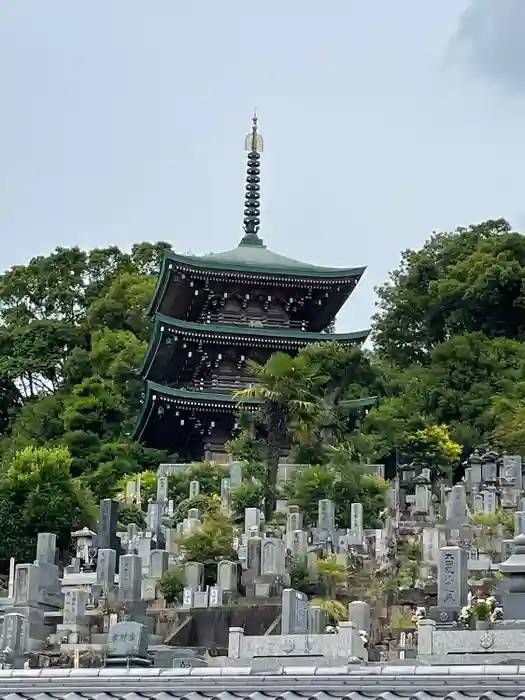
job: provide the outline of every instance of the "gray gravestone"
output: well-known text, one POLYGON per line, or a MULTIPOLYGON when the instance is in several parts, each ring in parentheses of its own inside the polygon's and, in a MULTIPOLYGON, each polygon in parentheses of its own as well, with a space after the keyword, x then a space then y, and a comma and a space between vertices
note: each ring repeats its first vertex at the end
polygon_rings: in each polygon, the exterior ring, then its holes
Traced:
POLYGON ((231 482, 229 478, 221 478, 221 487, 220 496, 221 504, 225 507, 229 507, 230 503, 231 495, 231 482))
POLYGON ((148 505, 146 522, 147 520, 147 530, 155 535, 160 532, 162 512, 162 507, 160 503, 149 503, 148 505))
POLYGON ((317 606, 313 606, 308 608, 308 634, 322 634, 325 632, 326 624, 326 616, 322 608, 317 606))
POLYGON ((467 603, 468 589, 468 574, 467 553, 460 547, 454 546, 440 548, 438 568, 438 609, 453 610, 459 611, 467 603))
POLYGON ((48 564, 55 565, 56 547, 56 542, 57 538, 55 534, 49 533, 39 533, 37 539, 37 550, 36 563, 41 564, 48 564))
POLYGON ((191 482, 190 480, 189 491, 189 498, 192 499, 197 497, 200 493, 200 484, 198 480, 192 480, 191 482))
POLYGON ((451 490, 448 497, 447 510, 447 520, 450 527, 454 528, 458 528, 462 525, 468 522, 467 511, 467 501, 465 488, 463 484, 456 484, 451 490))
POLYGON ((514 517, 515 521, 514 536, 520 535, 521 534, 525 534, 525 511, 516 511, 514 517))
POLYGON ((286 531, 291 532, 303 529, 303 515, 300 510, 298 506, 292 505, 287 507, 286 522, 286 531))
POLYGON ((351 503, 351 530, 354 534, 358 534, 362 533, 363 529, 363 505, 360 503, 351 503))
POLYGON ((25 653, 26 648, 26 635, 27 631, 26 622, 26 618, 20 614, 15 612, 11 612, 4 615, 1 640, 1 650, 8 648, 16 655, 25 653))
POLYGON ((258 533, 260 531, 261 521, 261 514, 259 508, 245 508, 244 527, 244 532, 247 536, 255 531, 258 533))
POLYGON ((285 558, 286 554, 284 542, 280 539, 276 538, 266 538, 261 540, 261 566, 260 573, 264 576, 270 575, 281 576, 285 573, 285 558))
POLYGON ((146 658, 147 654, 149 634, 144 625, 137 622, 128 621, 118 623, 112 627, 108 634, 107 647, 107 653, 109 657, 115 657, 124 658, 133 657, 146 658))
POLYGON ((64 604, 63 621, 64 625, 72 624, 73 625, 78 625, 83 623, 85 615, 86 606, 88 599, 88 595, 87 591, 80 589, 68 589, 64 596, 64 604))
POLYGON ((103 591, 105 591, 113 587, 115 579, 116 567, 116 551, 113 549, 99 549, 97 554, 96 577, 97 584, 101 586, 103 591))
POLYGON ((333 531, 335 528, 335 505, 333 501, 329 499, 321 499, 318 503, 318 529, 324 531, 333 531))
POLYGON ((281 635, 306 634, 308 631, 308 598, 305 594, 293 589, 284 589, 282 596, 281 635))
POLYGON ((521 491, 523 478, 521 462, 521 455, 504 455, 503 458, 502 473, 502 477, 505 482, 510 484, 521 491))
POLYGON ((247 538, 246 551, 246 568, 253 572, 254 577, 260 575, 261 571, 262 540, 262 539, 258 537, 247 538))
POLYGON ((231 487, 239 485, 242 481, 242 464, 239 462, 232 462, 230 468, 230 483, 231 487))
POLYGON ((149 575, 151 578, 160 579, 168 568, 169 560, 169 555, 167 551, 163 550, 152 550, 150 554, 149 571, 149 575))
POLYGON ((102 499, 100 503, 99 519, 97 544, 99 549, 111 549, 120 550, 118 539, 116 535, 117 529, 118 511, 119 505, 117 501, 110 499, 102 499))
POLYGON ((237 591, 237 563, 229 560, 223 560, 218 563, 218 573, 217 582, 221 591, 237 591))
POLYGON ((482 492, 483 496, 483 507, 485 513, 496 513, 498 505, 497 500, 497 492, 495 487, 490 486, 482 492))
POLYGON ((119 575, 118 598, 120 602, 124 602, 133 603, 141 600, 142 577, 142 560, 139 556, 132 554, 128 554, 120 557, 119 568, 119 575))
POLYGON ((192 589, 194 592, 198 590, 201 585, 204 572, 204 565, 199 562, 187 562, 185 565, 185 582, 187 587, 192 589))
POLYGON ((159 476, 157 479, 157 495, 156 493, 158 503, 163 504, 168 498, 168 478, 165 476, 159 476))
POLYGON ((353 601, 348 604, 348 620, 355 623, 358 631, 365 631, 368 635, 370 632, 370 605, 363 601, 353 601))
POLYGON ((14 586, 15 592, 15 605, 28 606, 38 606, 40 601, 40 571, 38 565, 28 564, 18 564, 15 569, 15 582, 14 586))

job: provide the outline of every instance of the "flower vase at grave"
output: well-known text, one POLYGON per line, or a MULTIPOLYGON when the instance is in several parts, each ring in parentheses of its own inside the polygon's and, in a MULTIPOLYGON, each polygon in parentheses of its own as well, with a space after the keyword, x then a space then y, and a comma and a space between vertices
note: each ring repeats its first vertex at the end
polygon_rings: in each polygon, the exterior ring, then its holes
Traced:
POLYGON ((487 630, 491 628, 491 624, 490 620, 476 620, 475 623, 475 629, 478 630, 487 630))

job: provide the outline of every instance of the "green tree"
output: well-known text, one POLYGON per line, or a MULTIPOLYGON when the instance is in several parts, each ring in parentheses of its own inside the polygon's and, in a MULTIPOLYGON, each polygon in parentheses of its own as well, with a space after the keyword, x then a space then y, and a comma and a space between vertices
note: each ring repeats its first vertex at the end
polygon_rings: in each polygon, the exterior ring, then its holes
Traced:
POLYGON ((452 440, 460 444, 467 451, 488 440, 496 426, 497 418, 493 404, 498 396, 518 401, 523 394, 521 387, 525 371, 525 343, 504 338, 491 339, 479 332, 455 336, 436 346, 430 353, 428 366, 414 365, 405 369, 390 372, 387 394, 370 412, 362 424, 362 430, 373 437, 377 453, 384 456, 405 448, 409 434, 433 425, 447 425, 452 440))
POLYGON ((57 534, 59 547, 68 547, 72 529, 93 525, 95 514, 94 504, 89 492, 73 480, 70 473, 71 456, 65 447, 27 447, 12 457, 0 480, 0 526, 2 533, 0 540, 0 570, 6 570, 10 556, 14 556, 19 561, 31 561, 34 557, 37 536, 39 532, 52 532, 57 534))
POLYGON ((525 278, 525 237, 511 231, 508 223, 501 219, 458 229, 454 232, 433 234, 420 251, 407 250, 403 253, 400 267, 391 274, 389 281, 378 289, 379 309, 374 320, 374 337, 376 346, 381 353, 399 364, 406 366, 413 362, 431 363, 430 354, 433 348, 457 334, 479 332, 491 338, 525 339, 525 298, 523 294, 525 278))
POLYGON ((328 465, 307 467, 296 470, 284 485, 283 493, 290 502, 299 506, 306 515, 309 523, 313 524, 317 522, 319 500, 329 498, 334 501, 336 508, 336 523, 338 528, 351 528, 351 504, 359 502, 363 505, 363 517, 364 527, 369 528, 380 526, 378 518, 380 512, 385 508, 387 484, 383 479, 367 473, 364 467, 345 460, 342 456, 338 456, 334 463, 328 465))
POLYGON ((236 523, 240 523, 244 522, 245 508, 257 508, 261 509, 263 505, 264 491, 262 484, 250 480, 246 480, 231 489, 231 507, 234 514, 234 519, 236 523))
POLYGON ((179 568, 169 568, 163 575, 159 582, 159 586, 166 602, 166 603, 170 604, 177 601, 182 602, 181 598, 184 586, 184 578, 183 571, 179 568))
POLYGON ((330 599, 336 599, 337 587, 348 580, 348 574, 346 566, 338 562, 334 555, 322 559, 318 559, 316 566, 320 582, 324 590, 325 595, 330 599))
MULTIPOLYGON (((494 429, 490 438, 490 443, 504 452, 508 454, 525 454, 525 398, 513 399, 502 396, 495 396, 494 399, 492 413, 494 420, 494 429)), ((517 389, 518 393, 525 395, 525 385, 520 385, 517 389)))
POLYGON ((459 463, 462 447, 458 443, 451 439, 447 425, 431 425, 407 434, 402 449, 404 456, 409 460, 431 469, 433 479, 440 474, 450 474, 453 467, 459 463))
POLYGON ((201 462, 191 464, 185 469, 169 477, 169 498, 173 499, 176 506, 184 500, 189 499, 190 487, 190 481, 198 481, 200 488, 200 494, 208 496, 220 496, 221 480, 229 475, 229 471, 227 465, 219 465, 212 462, 201 462))
POLYGON ((326 377, 320 374, 317 366, 306 357, 301 355, 293 358, 285 353, 277 352, 270 357, 264 366, 253 361, 249 361, 249 368, 258 382, 243 390, 237 391, 236 395, 239 399, 254 398, 262 402, 258 417, 266 432, 268 447, 268 468, 264 481, 266 515, 269 519, 275 508, 277 475, 279 461, 290 442, 289 436, 295 431, 302 432, 307 425, 317 419, 321 409, 317 388, 326 381, 326 377))
POLYGON ((127 272, 114 279, 104 294, 94 301, 88 309, 87 318, 88 327, 92 330, 109 329, 133 333, 140 340, 147 341, 149 332, 149 322, 146 314, 146 310, 155 288, 156 280, 152 277, 146 277, 136 272, 127 272))
POLYGON ((174 512, 173 519, 173 523, 179 523, 188 517, 188 513, 190 509, 198 509, 202 515, 207 514, 211 517, 219 516, 221 507, 219 496, 210 496, 203 494, 199 494, 198 496, 181 500, 174 512))
POLYGON ((224 559, 237 559, 237 554, 233 548, 233 540, 234 532, 232 520, 224 514, 220 512, 211 514, 205 514, 200 525, 196 531, 181 538, 181 544, 184 549, 186 561, 197 561, 203 564, 224 559))

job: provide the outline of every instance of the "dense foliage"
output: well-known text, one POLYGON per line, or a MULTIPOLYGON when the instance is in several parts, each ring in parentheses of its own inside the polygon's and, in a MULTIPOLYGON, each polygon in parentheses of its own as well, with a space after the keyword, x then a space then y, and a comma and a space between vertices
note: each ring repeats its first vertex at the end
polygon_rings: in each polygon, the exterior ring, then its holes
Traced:
MULTIPOLYGON (((219 506, 220 483, 227 470, 210 464, 195 464, 168 481, 177 520, 195 506, 206 516, 200 532, 188 543, 196 560, 216 559, 229 541, 233 525, 242 520, 244 508, 265 505, 268 519, 278 498, 285 497, 301 506, 308 520, 315 520, 318 499, 328 497, 336 501, 338 525, 349 526, 349 504, 357 499, 364 504, 365 526, 375 527, 385 501, 385 484, 366 465, 391 460, 416 462, 432 468, 433 474, 450 472, 473 447, 486 443, 513 453, 525 453, 525 237, 512 231, 507 221, 497 220, 431 236, 420 251, 405 251, 398 267, 378 292, 378 307, 373 326, 374 352, 327 343, 312 345, 294 358, 278 352, 264 365, 251 364, 258 383, 241 393, 262 399, 256 419, 240 413, 239 428, 228 447, 243 463, 244 482, 232 491, 232 520, 226 519, 219 506), (277 465, 283 457, 304 465, 284 487, 277 484, 277 465), (349 400, 377 395, 378 400, 368 413, 353 410, 349 400), (199 479, 200 497, 189 501, 189 481, 199 479)), ((9 556, 31 560, 37 531, 50 529, 58 534, 61 547, 67 547, 71 529, 95 523, 97 499, 125 492, 125 481, 140 473, 144 503, 155 494, 154 468, 166 456, 132 441, 129 436, 140 405, 142 386, 137 374, 149 337, 148 307, 167 243, 142 243, 126 253, 114 247, 85 252, 77 248, 62 249, 12 268, 0 276, 0 571, 5 571, 9 556)), ((121 509, 120 523, 143 522, 141 510, 129 504, 121 509)))

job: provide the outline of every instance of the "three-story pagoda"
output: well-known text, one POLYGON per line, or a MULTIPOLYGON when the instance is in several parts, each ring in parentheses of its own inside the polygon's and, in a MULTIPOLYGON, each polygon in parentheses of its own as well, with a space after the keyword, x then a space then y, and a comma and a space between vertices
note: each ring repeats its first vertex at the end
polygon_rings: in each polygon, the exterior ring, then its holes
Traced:
MULTIPOLYGON (((140 371, 145 383, 145 394, 142 409, 133 435, 149 446, 165 450, 177 456, 180 461, 195 461, 206 459, 225 460, 225 444, 231 437, 236 424, 239 401, 233 394, 253 381, 245 365, 249 358, 263 364, 272 352, 281 351, 293 354, 313 342, 334 340, 346 344, 362 344, 368 336, 368 330, 342 334, 327 332, 332 328, 336 314, 348 298, 364 272, 364 267, 343 269, 317 266, 292 259, 270 251, 260 238, 260 156, 263 150, 263 142, 254 116, 251 134, 246 137, 247 165, 244 222, 244 233, 237 247, 222 253, 194 256, 166 252, 150 309, 154 322, 151 340, 140 371)), ((243 409, 255 409, 257 404, 252 400, 244 400, 243 409)))

